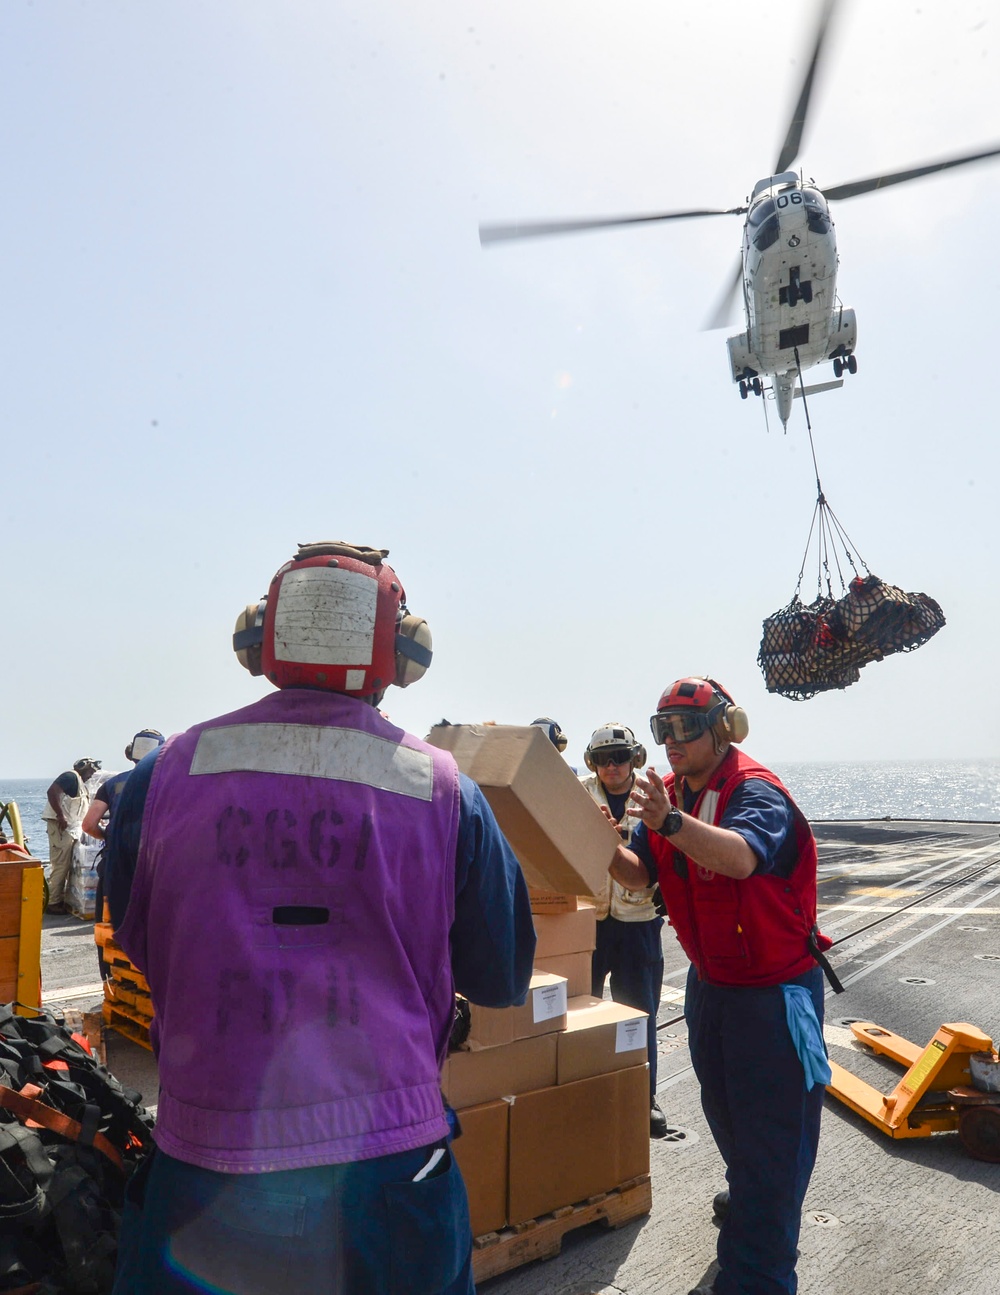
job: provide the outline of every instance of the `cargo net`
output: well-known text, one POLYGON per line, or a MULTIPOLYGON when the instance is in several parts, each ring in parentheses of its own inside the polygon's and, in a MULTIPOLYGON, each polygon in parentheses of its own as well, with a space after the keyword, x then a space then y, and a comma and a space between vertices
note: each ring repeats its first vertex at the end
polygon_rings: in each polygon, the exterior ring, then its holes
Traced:
POLYGON ((859 573, 852 554, 857 553, 833 513, 820 489, 795 594, 788 605, 764 620, 758 661, 768 691, 796 700, 806 700, 822 692, 846 688, 859 680, 861 667, 895 653, 911 651, 927 642, 946 622, 939 604, 924 593, 907 593, 872 574, 858 555, 864 574, 859 573), (812 603, 803 604, 800 591, 814 532, 819 542, 818 593, 812 603), (843 596, 834 598, 832 568, 836 570, 843 596), (854 573, 847 581, 845 567, 854 573))

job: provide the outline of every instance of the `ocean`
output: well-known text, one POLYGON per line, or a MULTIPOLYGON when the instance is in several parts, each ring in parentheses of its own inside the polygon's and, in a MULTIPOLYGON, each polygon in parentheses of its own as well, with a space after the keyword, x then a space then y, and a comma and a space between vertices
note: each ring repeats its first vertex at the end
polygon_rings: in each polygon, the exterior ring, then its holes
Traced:
MULTIPOLYGON (((808 818, 814 821, 884 819, 967 821, 1000 821, 1000 759, 958 761, 914 761, 844 763, 775 763, 774 770, 783 780, 808 818)), ((17 800, 25 833, 36 857, 48 858, 47 834, 41 814, 49 781, 33 779, 0 779, 0 801, 17 800)))

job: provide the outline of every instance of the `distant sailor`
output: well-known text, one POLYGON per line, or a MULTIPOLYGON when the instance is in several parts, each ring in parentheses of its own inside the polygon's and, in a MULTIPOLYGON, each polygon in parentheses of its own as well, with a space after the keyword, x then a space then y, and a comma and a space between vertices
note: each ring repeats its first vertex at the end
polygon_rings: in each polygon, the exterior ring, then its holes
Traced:
MULTIPOLYGON (((118 797, 132 769, 128 769, 107 777, 95 792, 82 824, 83 832, 97 840, 105 840, 106 827, 118 797)), ((134 765, 165 742, 164 735, 155 729, 144 729, 137 732, 124 750, 125 758, 134 765)), ((103 921, 104 895, 104 852, 102 848, 98 859, 94 909, 95 921, 103 921)), ((97 957, 102 980, 108 976, 108 968, 103 955, 103 945, 97 944, 97 957)))
POLYGON ((802 1203, 817 1153, 824 1085, 831 1076, 822 1037, 823 1003, 822 951, 831 945, 816 927, 816 845, 808 824, 776 776, 734 747, 748 735, 747 716, 716 681, 695 676, 676 681, 662 695, 650 722, 655 741, 664 745, 673 773, 663 781, 651 768, 632 791, 643 821, 611 866, 612 877, 630 888, 659 881, 670 920, 690 963, 685 1002, 690 1052, 708 1122, 725 1163, 729 1190, 716 1197, 715 1210, 721 1221, 718 1245, 719 1270, 711 1288, 699 1288, 691 1295, 794 1295, 797 1288, 795 1269, 802 1203))
POLYGON ((64 901, 66 887, 72 863, 74 844, 81 839, 84 818, 89 802, 86 784, 101 767, 101 761, 89 757, 77 760, 71 770, 61 773, 49 787, 46 794, 47 802, 42 812, 48 833, 50 871, 48 881, 49 893, 48 914, 61 915, 67 912, 64 901))
MULTIPOLYGON (((597 932, 592 964, 592 996, 602 997, 608 976, 613 1000, 647 1013, 647 1051, 650 1075, 650 1136, 657 1138, 666 1136, 668 1123, 656 1099, 657 1069, 657 1017, 662 989, 664 966, 661 938, 663 919, 657 911, 655 884, 629 890, 609 875, 603 895, 597 897, 597 932)), ((646 751, 628 726, 611 721, 595 730, 584 753, 584 762, 592 774, 580 780, 595 801, 607 810, 626 841, 642 819, 630 799, 635 783, 635 770, 645 763, 646 751)))
POLYGON ((161 1075, 155 1151, 129 1184, 115 1295, 223 1290, 251 1295, 300 1290, 322 1295, 472 1295, 472 1239, 466 1190, 449 1145, 454 1119, 441 1100, 439 1077, 454 1019, 456 989, 476 1003, 499 1008, 526 1000, 535 943, 526 882, 480 790, 459 772, 451 756, 392 725, 377 708, 388 685, 406 686, 422 676, 431 659, 429 628, 407 610, 402 586, 381 551, 333 543, 304 546, 276 572, 266 597, 241 615, 232 643, 243 665, 279 689, 249 707, 196 725, 141 761, 124 786, 111 821, 107 860, 108 899, 119 942, 149 980, 156 1015, 150 1028, 161 1075))
POLYGON ((532 727, 536 726, 541 728, 560 754, 564 753, 568 744, 567 737, 558 722, 549 717, 538 717, 531 722, 532 727))

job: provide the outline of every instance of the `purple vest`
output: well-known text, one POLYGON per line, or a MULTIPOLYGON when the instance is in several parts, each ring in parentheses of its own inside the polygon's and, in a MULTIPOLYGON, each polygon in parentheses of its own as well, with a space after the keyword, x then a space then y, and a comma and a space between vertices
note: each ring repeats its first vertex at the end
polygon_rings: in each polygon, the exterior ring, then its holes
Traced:
POLYGON ((460 781, 452 756, 406 734, 362 701, 330 693, 292 688, 170 738, 156 762, 146 804, 136 876, 119 941, 148 979, 156 1012, 151 1032, 161 1074, 156 1139, 165 1153, 221 1173, 259 1172, 365 1159, 428 1145, 448 1132, 438 1082, 455 1008, 448 939, 453 917, 460 781))

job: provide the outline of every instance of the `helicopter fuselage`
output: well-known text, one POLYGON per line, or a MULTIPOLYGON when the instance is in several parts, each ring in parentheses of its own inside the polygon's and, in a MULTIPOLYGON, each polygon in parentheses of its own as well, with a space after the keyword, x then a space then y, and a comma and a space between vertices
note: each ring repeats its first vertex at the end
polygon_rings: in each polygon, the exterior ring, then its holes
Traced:
POLYGON ((852 372, 856 363, 849 360, 856 342, 855 313, 840 306, 836 297, 837 252, 834 226, 824 194, 791 171, 763 179, 755 186, 745 222, 742 255, 746 332, 728 340, 733 382, 739 382, 741 395, 761 394, 760 374, 770 376, 782 423, 788 422, 798 372, 832 358, 838 376, 848 366, 852 372))

